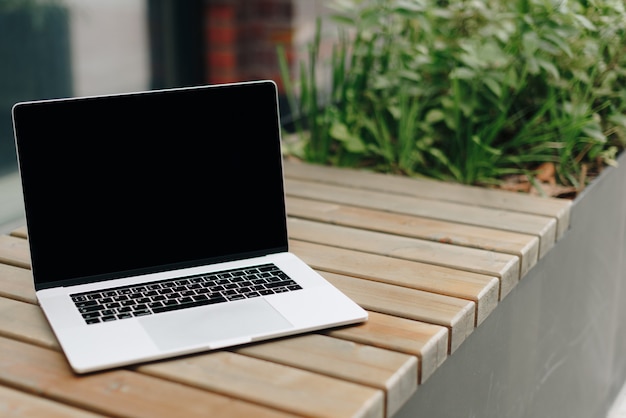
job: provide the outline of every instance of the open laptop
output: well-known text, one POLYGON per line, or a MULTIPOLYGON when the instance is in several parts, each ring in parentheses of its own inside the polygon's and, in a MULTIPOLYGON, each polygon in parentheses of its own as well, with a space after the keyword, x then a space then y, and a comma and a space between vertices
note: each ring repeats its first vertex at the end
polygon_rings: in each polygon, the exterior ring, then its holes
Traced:
POLYGON ((24 199, 36 296, 75 373, 87 372, 363 321, 368 314, 288 250, 277 91, 273 81, 251 82, 103 96, 17 103, 12 111, 24 199))

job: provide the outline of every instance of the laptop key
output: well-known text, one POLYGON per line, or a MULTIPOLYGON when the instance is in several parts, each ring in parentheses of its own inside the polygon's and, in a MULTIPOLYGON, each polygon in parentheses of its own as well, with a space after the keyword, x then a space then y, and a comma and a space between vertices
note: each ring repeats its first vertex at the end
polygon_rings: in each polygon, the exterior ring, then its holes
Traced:
POLYGON ((202 306, 219 303, 227 302, 227 299, 223 297, 208 299, 183 303, 176 305, 166 306, 160 307, 153 309, 153 313, 158 313, 167 312, 175 310, 202 306))
POLYGON ((101 317, 100 316, 100 312, 96 311, 95 312, 91 312, 82 314, 82 317, 86 320, 97 318, 101 317))
POLYGON ((268 288, 282 287, 295 284, 296 283, 290 280, 289 280, 287 281, 282 281, 269 283, 265 284, 265 287, 268 288))
POLYGON ((79 307, 79 311, 82 315, 83 314, 100 311, 105 309, 103 306, 99 305, 90 305, 92 306, 88 306, 80 308, 79 307))

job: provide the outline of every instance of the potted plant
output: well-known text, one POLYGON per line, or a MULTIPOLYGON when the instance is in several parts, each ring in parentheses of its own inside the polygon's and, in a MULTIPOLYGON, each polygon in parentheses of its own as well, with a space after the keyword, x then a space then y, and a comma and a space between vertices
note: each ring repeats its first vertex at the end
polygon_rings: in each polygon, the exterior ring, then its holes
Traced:
POLYGON ((626 14, 623 3, 611 0, 565 2, 484 0, 476 2, 428 1, 348 0, 336 3, 340 32, 333 39, 323 38, 320 24, 315 38, 308 46, 307 60, 301 63, 298 80, 292 80, 283 55, 283 79, 296 121, 297 147, 290 148, 300 158, 315 163, 365 167, 381 171, 426 176, 465 183, 505 187, 522 176, 529 184, 552 183, 552 189, 535 187, 541 192, 581 191, 590 178, 607 165, 614 165, 616 156, 626 145, 626 53, 626 14), (332 44, 330 63, 321 62, 320 44, 332 44))

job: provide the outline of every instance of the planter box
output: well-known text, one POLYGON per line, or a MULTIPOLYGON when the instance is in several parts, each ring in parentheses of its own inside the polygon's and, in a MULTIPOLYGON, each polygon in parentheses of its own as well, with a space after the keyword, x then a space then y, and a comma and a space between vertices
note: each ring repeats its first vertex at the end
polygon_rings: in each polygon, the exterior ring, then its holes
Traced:
POLYGON ((607 412, 626 379, 626 278, 626 155, 621 155, 619 167, 606 170, 586 191, 572 203, 570 228, 543 259, 539 261, 485 321, 415 394, 397 416, 453 417, 606 417, 607 412))

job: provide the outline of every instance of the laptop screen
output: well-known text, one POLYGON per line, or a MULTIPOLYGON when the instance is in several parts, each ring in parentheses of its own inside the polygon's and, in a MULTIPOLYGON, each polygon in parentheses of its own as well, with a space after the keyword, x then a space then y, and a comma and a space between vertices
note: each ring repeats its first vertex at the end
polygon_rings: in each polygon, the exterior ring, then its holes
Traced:
POLYGON ((230 85, 157 91, 143 93, 18 104, 14 108, 14 122, 36 287, 42 288, 60 284, 90 281, 235 259, 287 250, 287 240, 276 89, 272 81, 230 85))

